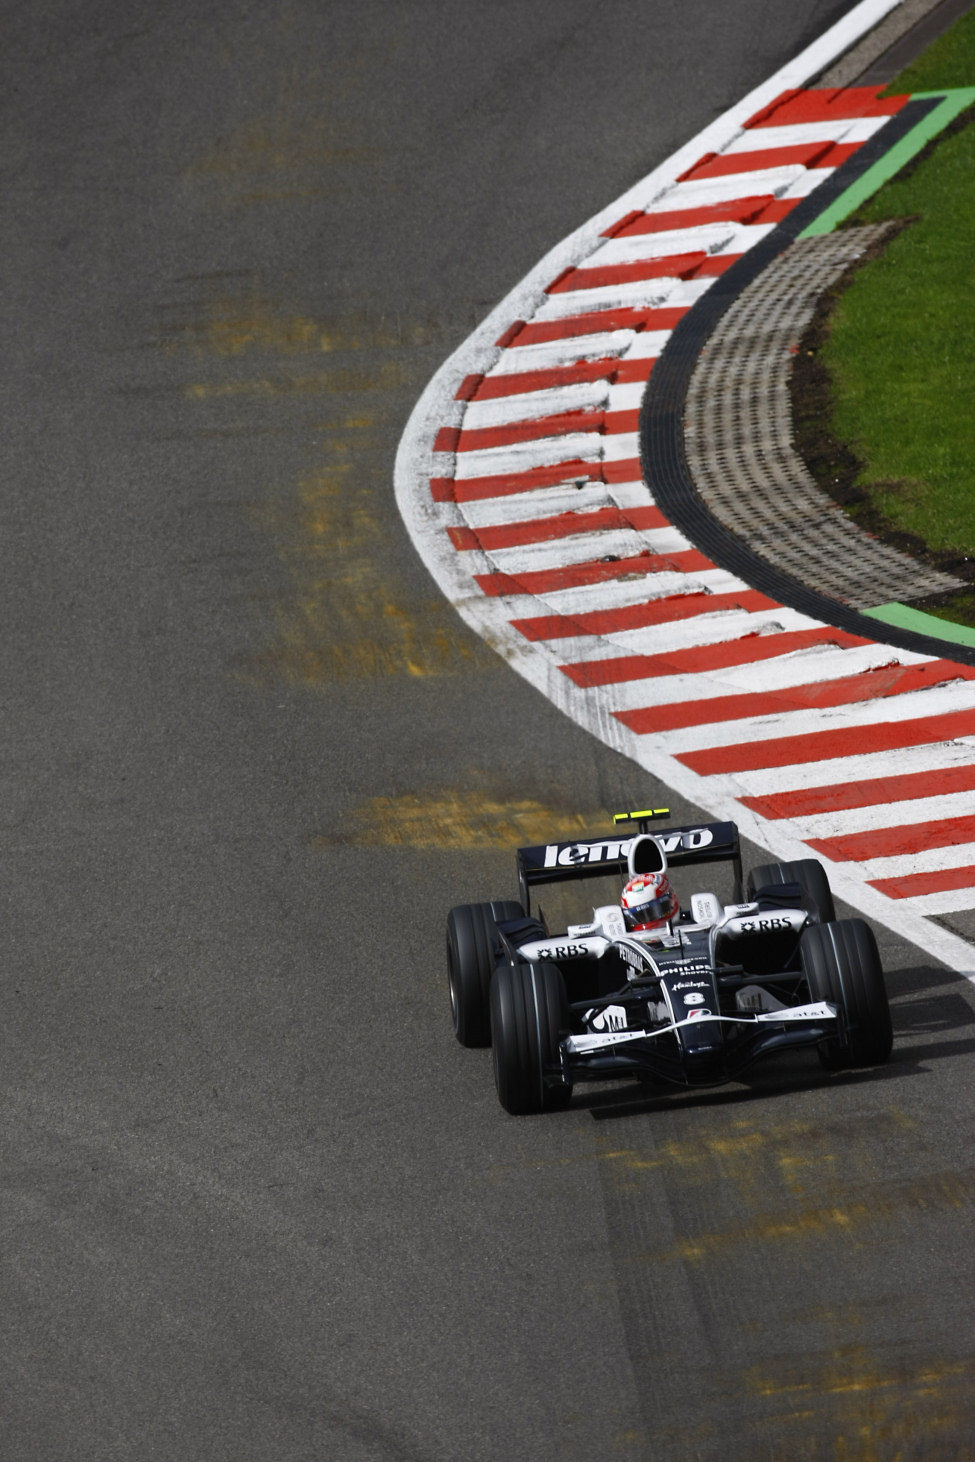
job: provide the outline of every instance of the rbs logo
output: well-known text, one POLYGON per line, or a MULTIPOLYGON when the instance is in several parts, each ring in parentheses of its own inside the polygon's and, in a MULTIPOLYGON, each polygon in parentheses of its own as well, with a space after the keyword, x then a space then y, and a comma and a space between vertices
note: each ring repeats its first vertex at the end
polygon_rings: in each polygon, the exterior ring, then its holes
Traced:
POLYGON ((590 953, 585 945, 573 944, 567 944, 537 950, 536 958, 547 960, 556 960, 583 957, 590 953))

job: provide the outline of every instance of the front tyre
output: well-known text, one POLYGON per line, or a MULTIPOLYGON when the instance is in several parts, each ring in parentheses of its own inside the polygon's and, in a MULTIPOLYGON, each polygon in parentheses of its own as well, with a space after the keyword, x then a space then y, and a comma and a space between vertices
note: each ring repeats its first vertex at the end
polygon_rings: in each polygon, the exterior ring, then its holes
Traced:
POLYGON ((808 926, 802 932, 800 946, 802 967, 812 1001, 826 1001, 837 1006, 840 1019, 841 1034, 818 1047, 822 1064, 831 1069, 882 1064, 890 1057, 893 1035, 887 992, 875 938, 867 924, 858 918, 808 926))
POLYGON ((537 1113, 567 1104, 572 1089, 562 1069, 559 1046, 561 1038, 569 1031, 569 1010, 563 977, 555 963, 541 961, 526 965, 499 965, 491 980, 490 1005, 494 1074, 499 1100, 506 1111, 516 1115, 537 1113))
POLYGON ((821 924, 835 919, 835 909, 832 894, 825 869, 817 859, 803 859, 791 862, 762 865, 750 871, 747 878, 746 895, 749 900, 753 900, 755 891, 763 887, 794 883, 799 884, 802 891, 803 905, 821 924))
POLYGON ((498 921, 524 918, 524 911, 518 902, 500 900, 481 904, 457 906, 448 915, 446 936, 448 979, 454 1030, 458 1041, 466 1047, 483 1047, 490 1044, 489 990, 492 972, 497 962, 496 946, 498 921))

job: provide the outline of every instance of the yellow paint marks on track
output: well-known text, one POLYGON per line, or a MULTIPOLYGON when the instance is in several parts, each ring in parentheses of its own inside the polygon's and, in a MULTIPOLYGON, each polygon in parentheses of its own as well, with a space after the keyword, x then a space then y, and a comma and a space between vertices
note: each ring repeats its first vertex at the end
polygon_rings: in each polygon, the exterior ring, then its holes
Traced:
POLYGON ((357 172, 376 168, 384 157, 381 150, 356 138, 353 121, 336 116, 299 116, 285 107, 247 121, 210 145, 185 169, 186 182, 211 188, 224 206, 231 207, 352 193, 357 172))
POLYGON ((338 678, 401 674, 423 677, 449 672, 468 661, 470 653, 437 599, 410 607, 394 592, 395 577, 386 564, 387 510, 377 492, 361 479, 351 436, 367 437, 371 428, 367 419, 357 418, 338 429, 325 451, 327 463, 300 479, 293 504, 255 510, 255 516, 271 529, 294 591, 269 607, 275 630, 273 642, 251 660, 246 673, 264 680, 269 674, 291 683, 318 688, 338 678))
MULTIPOLYGON (((856 1123, 848 1124, 842 1134, 827 1124, 814 1124, 798 1121, 781 1124, 758 1124, 748 1119, 732 1119, 722 1128, 718 1123, 691 1139, 669 1138, 660 1140, 645 1151, 633 1150, 621 1158, 616 1172, 619 1183, 637 1182, 641 1174, 658 1173, 687 1187, 733 1186, 740 1199, 756 1203, 761 1193, 776 1192, 786 1197, 801 1197, 808 1187, 819 1191, 836 1177, 836 1145, 849 1141, 856 1123)), ((893 1110, 873 1116, 867 1124, 871 1142, 897 1134, 913 1125, 903 1113, 893 1110)))
POLYGON ((184 297, 162 311, 156 339, 162 350, 213 363, 207 378, 184 381, 181 394, 200 411, 201 433, 213 439, 266 435, 283 428, 299 446, 296 456, 307 464, 291 487, 256 481, 249 485, 247 516, 272 546, 286 573, 260 604, 271 631, 267 643, 237 664, 237 675, 257 685, 277 681, 318 690, 340 679, 395 676, 426 677, 464 670, 473 659, 494 660, 436 593, 406 588, 396 562, 403 534, 393 500, 388 443, 393 435, 391 399, 414 386, 402 350, 438 333, 435 322, 394 320, 360 306, 319 316, 271 295, 251 270, 188 278, 184 297))
MULTIPOLYGON (((630 1262, 674 1260, 698 1264, 725 1260, 745 1248, 769 1245, 787 1245, 802 1241, 841 1238, 856 1245, 867 1244, 897 1225, 909 1224, 927 1211, 966 1210, 975 1200, 975 1171, 931 1173, 917 1179, 888 1182, 880 1178, 872 1181, 864 1174, 860 1184, 834 1182, 828 1175, 821 1202, 786 1202, 745 1213, 741 1219, 712 1230, 683 1235, 668 1249, 631 1253, 630 1262)), ((764 1171, 747 1177, 738 1187, 758 1192, 764 1188, 764 1171)))
POLYGON ((773 1372, 758 1368, 748 1369, 743 1378, 746 1390, 776 1408, 776 1432, 795 1431, 787 1455, 797 1459, 830 1457, 836 1462, 892 1462, 904 1458, 942 1458, 960 1462, 975 1457, 975 1440, 959 1450, 958 1439, 964 1432, 975 1368, 972 1359, 904 1359, 901 1363, 879 1360, 864 1346, 848 1345, 821 1356, 780 1357, 773 1372), (803 1434, 826 1413, 835 1442, 829 1453, 808 1450, 803 1434))
POLYGON ((618 1193, 638 1202, 642 1185, 663 1184, 674 1200, 700 1214, 699 1222, 682 1228, 671 1244, 651 1250, 632 1248, 625 1262, 635 1265, 668 1261, 696 1266, 726 1262, 749 1249, 768 1247, 782 1248, 804 1242, 869 1244, 896 1228, 913 1225, 925 1214, 967 1210, 975 1200, 975 1171, 931 1171, 909 1179, 889 1180, 880 1154, 886 1144, 912 1131, 912 1119, 895 1109, 847 1119, 842 1125, 793 1122, 766 1127, 736 1120, 723 1129, 716 1124, 691 1139, 667 1137, 640 1149, 617 1150, 602 1168, 606 1179, 618 1193))
MULTIPOLYGON (((348 352, 388 352, 440 342, 444 327, 436 321, 408 319, 398 314, 394 317, 355 307, 312 315, 299 311, 263 289, 257 273, 198 275, 187 280, 201 295, 190 307, 176 302, 164 309, 157 328, 159 344, 170 353, 185 349, 203 357, 237 357, 256 352, 269 352, 282 357, 321 355, 333 356, 348 352)), ((337 389, 333 367, 328 375, 313 377, 327 390, 337 389)))
MULTIPOLYGON (((585 816, 561 811, 534 800, 504 801, 467 789, 454 792, 440 792, 425 796, 377 797, 367 802, 353 814, 350 828, 340 840, 359 846, 398 846, 414 848, 510 850, 513 846, 574 837, 590 829, 601 814, 585 816)), ((317 840, 321 846, 329 846, 340 839, 325 836, 317 840)))
POLYGON ((204 401, 223 398, 328 395, 336 392, 345 393, 400 389, 406 382, 406 373, 396 361, 379 362, 374 368, 337 368, 329 372, 310 375, 286 375, 203 382, 191 382, 184 385, 183 394, 191 400, 204 401))

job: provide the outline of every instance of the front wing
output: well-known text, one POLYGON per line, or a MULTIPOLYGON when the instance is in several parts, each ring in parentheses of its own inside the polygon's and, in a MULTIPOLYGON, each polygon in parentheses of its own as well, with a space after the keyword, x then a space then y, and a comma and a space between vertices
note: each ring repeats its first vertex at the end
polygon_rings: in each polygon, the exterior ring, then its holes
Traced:
POLYGON ((708 1014, 689 1018, 648 1029, 630 1029, 614 1032, 589 1033, 569 1036, 562 1041, 562 1049, 569 1054, 587 1054, 629 1042, 654 1039, 671 1034, 683 1027, 700 1024, 702 1020, 723 1024, 747 1026, 763 1023, 786 1024, 809 1023, 818 1028, 827 1022, 835 1023, 838 1017, 837 1007, 827 1002, 816 1003, 752 1015, 735 1017, 708 1014))
POLYGON ((642 1073, 686 1085, 716 1085, 731 1079, 754 1061, 790 1048, 813 1045, 838 1034, 841 1019, 836 1006, 828 1002, 814 1003, 750 1015, 730 1016, 705 1013, 654 1027, 569 1035, 561 1041, 560 1052, 563 1068, 569 1080, 602 1079, 642 1073), (706 1024, 719 1038, 694 1052, 681 1051, 680 1041, 665 1041, 685 1027, 700 1028, 706 1024), (715 1027, 737 1027, 730 1042, 715 1027))

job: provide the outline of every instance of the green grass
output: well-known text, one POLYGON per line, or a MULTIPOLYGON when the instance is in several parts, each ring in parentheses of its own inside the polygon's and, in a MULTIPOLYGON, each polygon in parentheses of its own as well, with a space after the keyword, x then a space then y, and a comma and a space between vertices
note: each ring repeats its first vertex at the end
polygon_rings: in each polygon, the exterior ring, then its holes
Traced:
POLYGON ((928 48, 918 60, 901 72, 884 94, 891 95, 933 90, 941 90, 975 85, 975 12, 969 12, 928 48))
POLYGON ((905 181, 893 181, 857 217, 864 222, 921 215, 892 241, 883 254, 858 273, 840 299, 823 359, 834 385, 834 434, 851 445, 863 465, 860 485, 889 483, 870 492, 875 506, 901 527, 925 539, 934 548, 975 554, 975 261, 971 188, 975 173, 975 129, 971 126, 947 139, 905 181))
MULTIPOLYGON (((970 124, 942 138, 904 176, 891 180, 850 222, 912 218, 880 257, 859 270, 840 299, 821 358, 833 381, 833 435, 850 446, 862 465, 858 484, 866 493, 870 508, 935 549, 975 559, 975 177, 975 126, 970 124)), ((891 94, 975 85, 975 14, 972 10, 888 89, 891 94)), ((942 612, 953 618, 970 611, 944 605, 942 612)))

